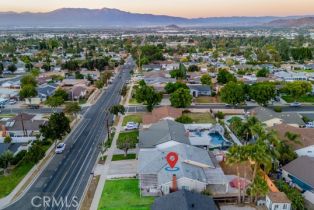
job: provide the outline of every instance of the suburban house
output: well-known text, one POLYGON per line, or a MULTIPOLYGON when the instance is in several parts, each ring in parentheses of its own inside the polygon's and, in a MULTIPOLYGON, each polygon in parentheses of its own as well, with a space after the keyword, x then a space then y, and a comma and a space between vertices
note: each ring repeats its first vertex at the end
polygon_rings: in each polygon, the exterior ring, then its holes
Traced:
POLYGON ((180 190, 158 198, 157 197, 151 207, 151 210, 172 210, 176 209, 185 210, 191 210, 195 209, 200 210, 218 210, 218 209, 214 201, 211 197, 203 195, 198 193, 192 192, 185 190, 180 190))
POLYGON ((178 63, 172 63, 168 64, 162 64, 162 69, 166 71, 171 71, 177 69, 179 69, 179 65, 181 64, 178 63))
POLYGON ((88 88, 84 85, 75 85, 77 86, 73 86, 70 90, 69 88, 67 91, 69 95, 69 99, 72 100, 79 100, 81 98, 85 98, 88 93, 88 88))
POLYGON ((5 132, 6 133, 7 133, 12 137, 33 136, 34 136, 39 133, 40 126, 45 124, 48 121, 41 119, 36 119, 36 117, 37 116, 24 113, 22 113, 10 119, 4 118, 0 121, 0 124, 4 126, 5 132))
POLYGON ((10 151, 14 154, 13 155, 19 154, 18 153, 23 150, 27 150, 28 148, 28 144, 26 143, 0 143, 0 155, 6 151, 10 151))
POLYGON ((280 71, 275 73, 274 72, 274 76, 278 78, 280 80, 289 82, 290 81, 304 81, 308 80, 308 77, 305 72, 297 72, 287 71, 289 72, 284 71, 280 71))
POLYGON ((150 127, 146 129, 140 130, 139 135, 139 141, 138 146, 140 149, 145 148, 155 148, 157 145, 165 143, 173 142, 177 142, 185 144, 190 145, 190 142, 188 136, 186 132, 183 124, 170 120, 163 120, 151 125, 150 127))
POLYGON ((189 89, 190 89, 190 93, 193 97, 206 96, 210 96, 211 94, 211 87, 208 85, 199 85, 195 84, 197 85, 188 85, 189 89))
POLYGON ((218 185, 224 187, 226 190, 226 183, 224 174, 214 156, 210 156, 208 151, 197 147, 191 146, 183 124, 170 120, 162 120, 147 129, 141 130, 139 134, 139 150, 138 159, 139 161, 138 172, 140 179, 140 186, 142 195, 149 195, 156 196, 170 193, 174 177, 177 184, 178 189, 185 189, 200 192, 204 190, 210 185, 218 185), (178 160, 176 164, 176 168, 171 168, 167 163, 166 157, 169 152, 174 152, 178 154, 178 160))
POLYGON ((47 99, 47 97, 52 96, 58 87, 59 85, 55 83, 51 83, 49 84, 50 83, 42 85, 37 88, 38 97, 42 99, 47 99))
POLYGON ((274 130, 276 130, 281 140, 282 139, 286 139, 285 134, 288 132, 294 133, 299 135, 298 141, 299 139, 300 143, 301 144, 288 141, 286 142, 290 145, 291 145, 299 157, 301 156, 305 156, 314 157, 314 129, 312 128, 299 128, 291 126, 284 124, 278 124, 273 127, 274 130))
POLYGON ((143 123, 142 123, 144 127, 149 127, 151 124, 159 122, 160 120, 164 120, 168 119, 171 120, 175 121, 174 120, 182 115, 182 110, 180 109, 169 106, 162 106, 164 107, 160 107, 153 109, 154 110, 150 113, 148 113, 144 114, 142 119, 143 123))
POLYGON ((160 71, 162 67, 160 64, 149 64, 147 65, 143 65, 142 68, 143 71, 160 71))
POLYGON ((301 156, 282 167, 282 175, 284 179, 294 185, 298 188, 303 191, 313 191, 314 189, 314 158, 312 157, 305 156, 301 156))
POLYGON ((167 141, 152 148, 141 148, 138 155, 139 164, 138 167, 138 171, 140 183, 140 191, 142 196, 158 196, 168 194, 174 189, 182 190, 183 189, 197 192, 201 192, 211 185, 227 188, 228 183, 221 168, 217 163, 215 157, 211 157, 206 150, 176 141, 167 141), (171 167, 167 162, 166 157, 170 152, 178 154, 178 159, 174 167, 171 167))
POLYGON ((304 126, 305 124, 303 120, 301 115, 295 112, 287 113, 279 113, 267 108, 263 107, 257 107, 251 110, 250 109, 250 113, 258 119, 258 120, 267 125, 267 127, 272 127, 276 124, 280 124, 284 123, 294 127, 304 126))
POLYGON ((290 210, 291 208, 291 202, 288 198, 285 193, 281 192, 269 192, 266 196, 266 206, 268 210, 290 210))

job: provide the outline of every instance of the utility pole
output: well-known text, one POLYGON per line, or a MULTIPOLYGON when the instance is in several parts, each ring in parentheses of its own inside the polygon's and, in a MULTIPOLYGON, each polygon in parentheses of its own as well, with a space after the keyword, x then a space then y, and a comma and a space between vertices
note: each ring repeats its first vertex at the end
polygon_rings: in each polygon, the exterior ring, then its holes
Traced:
POLYGON ((24 125, 22 113, 20 113, 21 123, 22 125, 23 135, 26 136, 26 133, 24 125))

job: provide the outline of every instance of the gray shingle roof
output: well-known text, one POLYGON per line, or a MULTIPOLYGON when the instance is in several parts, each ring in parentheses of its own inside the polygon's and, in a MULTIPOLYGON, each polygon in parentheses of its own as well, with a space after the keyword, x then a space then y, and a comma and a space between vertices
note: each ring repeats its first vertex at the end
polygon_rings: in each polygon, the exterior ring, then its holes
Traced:
POLYGON ((177 209, 184 210, 218 210, 218 209, 214 202, 212 198, 204 195, 184 190, 180 190, 180 191, 175 192, 159 198, 156 198, 155 201, 151 207, 152 210, 173 210, 177 209))
POLYGON ((138 169, 139 174, 157 174, 158 180, 158 184, 161 185, 170 182, 172 179, 172 174, 165 170, 168 165, 166 155, 170 152, 176 152, 179 156, 178 162, 175 167, 179 167, 179 170, 175 172, 178 179, 184 177, 206 183, 219 184, 224 183, 224 174, 222 170, 219 166, 217 167, 210 157, 208 152, 206 150, 196 147, 180 143, 174 142, 176 143, 170 143, 166 145, 158 146, 153 149, 141 149, 138 158, 139 162, 138 169), (205 166, 209 167, 201 167, 200 164, 205 166), (190 163, 191 160, 194 163, 190 163))
POLYGON ((189 88, 193 90, 202 91, 210 91, 211 89, 209 85, 188 85, 189 88))
POLYGON ((140 131, 139 136, 139 148, 154 148, 156 145, 161 144, 170 141, 176 141, 185 144, 190 144, 190 142, 185 130, 184 125, 180 123, 174 121, 168 120, 164 120, 152 125, 150 128, 146 129, 140 131))
POLYGON ((283 122, 287 124, 292 124, 305 125, 304 121, 303 121, 301 116, 297 113, 293 112, 287 113, 278 113, 270 109, 263 107, 257 107, 250 111, 258 118, 256 119, 258 119, 263 122, 276 118, 282 119, 283 122))
POLYGON ((295 177, 314 188, 314 157, 302 156, 292 161, 283 167, 283 169, 295 177))

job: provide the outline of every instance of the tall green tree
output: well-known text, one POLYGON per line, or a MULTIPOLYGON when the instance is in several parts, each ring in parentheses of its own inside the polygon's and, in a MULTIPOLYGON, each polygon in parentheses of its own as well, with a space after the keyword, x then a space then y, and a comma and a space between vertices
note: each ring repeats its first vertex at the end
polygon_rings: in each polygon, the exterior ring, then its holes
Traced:
POLYGON ((275 97, 275 85, 272 83, 267 82, 263 82, 261 83, 257 83, 252 85, 249 89, 249 93, 250 97, 256 101, 259 104, 263 106, 267 106, 268 102, 275 97))
POLYGON ((203 85, 207 85, 211 86, 212 84, 211 80, 212 78, 207 74, 203 75, 202 75, 200 79, 200 80, 203 85))
POLYGON ((67 118, 63 112, 59 112, 61 113, 52 113, 50 117, 47 124, 43 125, 40 126, 40 132, 45 139, 50 139, 56 142, 58 141, 56 140, 61 140, 63 136, 64 136, 71 131, 69 118, 67 118))
POLYGON ((8 150, 6 151, 0 155, 0 162, 3 164, 1 164, 4 168, 4 173, 7 174, 7 169, 10 165, 10 164, 13 160, 14 156, 12 152, 8 150))
POLYGON ((162 98, 162 94, 155 91, 153 87, 149 86, 148 87, 143 79, 139 84, 139 87, 136 88, 135 95, 137 102, 146 104, 147 105, 147 109, 150 113, 153 110, 154 106, 155 106, 161 102, 162 98))
POLYGON ((189 90, 188 89, 180 88, 174 92, 170 95, 170 101, 172 106, 179 108, 184 108, 190 106, 192 102, 193 97, 191 95, 189 90))
POLYGON ((226 103, 230 104, 235 105, 239 104, 245 101, 245 95, 244 88, 244 84, 239 82, 229 82, 222 88, 220 92, 221 100, 226 103))
POLYGON ((236 77, 227 70, 225 69, 220 69, 218 73, 217 78, 218 83, 223 84, 225 84, 232 81, 235 82, 237 80, 236 77))
POLYGON ((19 94, 20 97, 24 99, 33 97, 37 96, 37 92, 36 87, 32 86, 34 85, 26 84, 28 85, 24 85, 20 91, 19 94))
POLYGON ((79 113, 81 110, 81 108, 78 102, 69 102, 65 104, 65 107, 64 112, 68 114, 78 115, 76 114, 79 113))
POLYGON ((283 90, 285 92, 289 94, 295 101, 299 99, 301 97, 308 93, 312 90, 312 84, 306 81, 295 81, 293 82, 289 82, 284 85, 283 90))
POLYGON ((123 105, 117 104, 119 105, 115 105, 110 108, 110 113, 114 115, 118 115, 119 113, 123 115, 125 114, 125 107, 123 105))

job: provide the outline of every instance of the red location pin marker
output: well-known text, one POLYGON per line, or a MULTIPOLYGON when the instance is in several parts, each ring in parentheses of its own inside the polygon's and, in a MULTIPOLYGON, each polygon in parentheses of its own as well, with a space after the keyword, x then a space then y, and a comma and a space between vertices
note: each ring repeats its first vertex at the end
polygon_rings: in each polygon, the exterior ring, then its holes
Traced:
POLYGON ((166 159, 171 168, 174 168, 178 160, 178 154, 174 152, 169 152, 166 157, 166 159))

